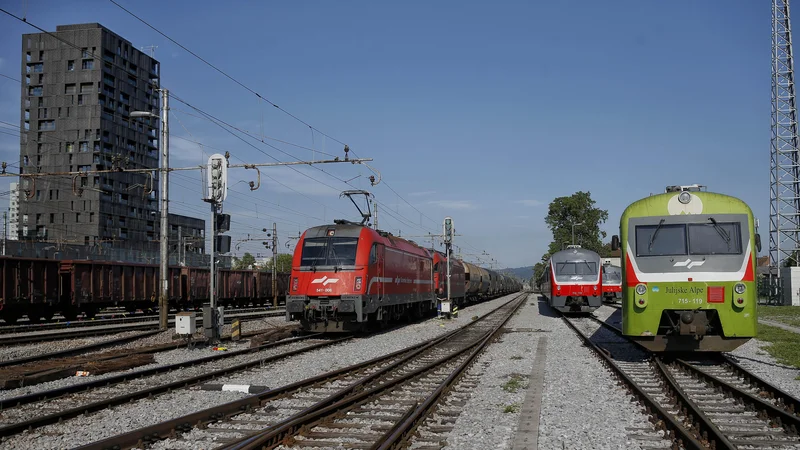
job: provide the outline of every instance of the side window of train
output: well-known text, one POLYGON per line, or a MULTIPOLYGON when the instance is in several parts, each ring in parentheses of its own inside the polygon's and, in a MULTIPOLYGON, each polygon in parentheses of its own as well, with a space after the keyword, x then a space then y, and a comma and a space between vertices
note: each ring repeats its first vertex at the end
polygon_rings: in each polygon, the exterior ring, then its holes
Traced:
POLYGON ((376 264, 378 260, 378 257, 377 244, 373 244, 370 251, 369 265, 376 264))

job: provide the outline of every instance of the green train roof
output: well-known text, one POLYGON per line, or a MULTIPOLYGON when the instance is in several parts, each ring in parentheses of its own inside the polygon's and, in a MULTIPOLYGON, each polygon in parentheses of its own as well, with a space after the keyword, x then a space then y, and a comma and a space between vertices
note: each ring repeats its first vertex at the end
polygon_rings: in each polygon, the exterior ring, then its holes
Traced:
POLYGON ((752 216, 752 210, 746 203, 736 197, 712 192, 693 191, 688 193, 692 196, 692 200, 687 204, 683 204, 678 201, 678 197, 682 192, 672 192, 653 195, 633 202, 623 212, 621 220, 624 221, 631 217, 640 217, 691 214, 747 214, 752 216))

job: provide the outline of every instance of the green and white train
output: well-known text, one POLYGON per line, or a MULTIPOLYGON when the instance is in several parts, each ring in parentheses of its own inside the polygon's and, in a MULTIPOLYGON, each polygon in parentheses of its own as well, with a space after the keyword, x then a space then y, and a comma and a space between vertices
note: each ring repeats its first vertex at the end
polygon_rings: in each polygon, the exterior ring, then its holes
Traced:
POLYGON ((623 333, 653 351, 703 351, 712 352, 731 351, 755 336, 757 325, 757 292, 755 278, 756 257, 761 245, 750 206, 732 196, 708 192, 698 185, 667 187, 664 193, 637 200, 626 208, 620 220, 620 236, 612 236, 612 249, 621 248, 623 288, 623 333))

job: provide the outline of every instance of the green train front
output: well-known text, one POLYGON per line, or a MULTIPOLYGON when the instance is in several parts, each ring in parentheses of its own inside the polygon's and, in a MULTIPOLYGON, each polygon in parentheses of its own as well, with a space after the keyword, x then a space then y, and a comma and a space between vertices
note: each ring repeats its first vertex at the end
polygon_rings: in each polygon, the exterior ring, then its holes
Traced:
POLYGON ((760 249, 760 238, 756 232, 752 212, 748 205, 735 197, 702 191, 698 185, 668 187, 665 194, 653 195, 635 202, 626 208, 620 222, 621 239, 617 236, 612 237, 612 249, 621 247, 623 280, 623 333, 653 351, 730 351, 745 343, 756 334, 757 317, 756 313, 757 291, 754 279, 756 254, 760 249))

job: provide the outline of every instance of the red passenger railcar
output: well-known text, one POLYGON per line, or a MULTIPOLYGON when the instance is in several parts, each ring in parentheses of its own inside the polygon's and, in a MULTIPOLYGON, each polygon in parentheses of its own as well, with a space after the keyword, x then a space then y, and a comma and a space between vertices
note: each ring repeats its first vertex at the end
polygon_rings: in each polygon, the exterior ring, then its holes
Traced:
POLYGON ((551 307, 563 312, 591 312, 601 306, 602 300, 602 280, 601 257, 595 252, 576 245, 572 245, 567 249, 557 252, 550 256, 543 275, 542 292, 551 307))
POLYGON ((338 221, 334 224, 310 228, 300 238, 293 257, 290 294, 287 300, 287 320, 300 320, 304 329, 314 331, 342 332, 366 328, 373 324, 386 324, 406 315, 419 316, 437 307, 433 281, 433 263, 431 252, 410 241, 351 222, 338 221))

